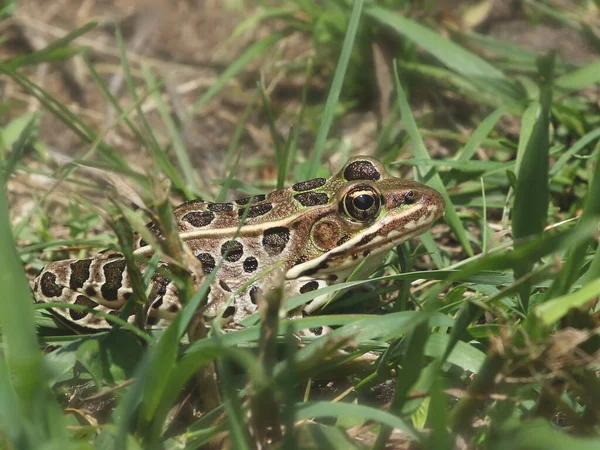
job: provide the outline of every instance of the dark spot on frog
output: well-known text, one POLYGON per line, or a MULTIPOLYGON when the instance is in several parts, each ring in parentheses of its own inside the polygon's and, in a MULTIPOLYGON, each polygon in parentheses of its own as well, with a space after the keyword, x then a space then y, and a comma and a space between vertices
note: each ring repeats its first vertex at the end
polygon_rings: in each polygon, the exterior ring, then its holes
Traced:
POLYGON ((273 256, 277 255, 283 252, 289 241, 290 237, 290 230, 285 227, 274 227, 266 230, 263 235, 262 243, 268 255, 273 256))
POLYGON ((214 213, 210 211, 209 212, 193 211, 186 214, 181 218, 186 221, 195 227, 202 227, 208 225, 213 221, 215 217, 214 213))
POLYGON ((265 214, 269 212, 273 207, 271 203, 260 203, 262 204, 253 205, 248 208, 238 209, 238 217, 241 218, 244 216, 246 209, 248 212, 246 215, 246 219, 250 219, 258 217, 265 214))
POLYGON ((230 306, 226 308, 223 314, 223 318, 227 318, 232 317, 235 313, 235 308, 234 306, 230 306))
POLYGON ((336 246, 339 246, 343 244, 349 240, 350 238, 351 237, 347 234, 343 234, 336 244, 336 246))
POLYGON ((243 263, 243 267, 245 272, 250 273, 254 272, 258 267, 258 262, 256 258, 253 257, 249 257, 245 259, 243 263))
POLYGON ((219 213, 224 212, 229 212, 233 211, 233 204, 231 203, 209 203, 207 207, 208 210, 210 211, 219 213))
MULTIPOLYGON (((84 306, 90 308, 94 308, 98 304, 87 297, 83 295, 78 295, 75 300, 74 304, 84 306)), ((69 310, 70 317, 74 320, 80 320, 87 316, 89 313, 85 311, 69 310)))
POLYGON ((151 308, 153 309, 157 309, 161 307, 163 303, 163 299, 162 297, 156 300, 156 301, 152 303, 151 308))
POLYGON ((292 189, 298 192, 301 192, 314 189, 323 186, 326 182, 326 178, 316 178, 314 179, 297 183, 292 186, 292 189))
MULTIPOLYGON (((261 202, 265 200, 267 195, 261 194, 258 195, 255 195, 252 202, 253 204, 261 202)), ((241 199, 235 200, 235 203, 239 205, 246 205, 250 202, 250 197, 246 197, 241 199)))
POLYGON ((309 269, 305 271, 300 275, 304 276, 310 276, 316 274, 320 270, 328 268, 328 263, 325 261, 323 261, 320 263, 315 267, 311 269, 309 269))
POLYGON ((221 254, 227 262, 236 262, 242 257, 243 253, 243 245, 238 241, 231 240, 222 244, 221 249, 221 254))
POLYGON ((258 286, 252 286, 249 292, 250 299, 253 304, 255 305, 257 304, 258 296, 259 295, 263 292, 262 291, 258 286))
POLYGON ((147 318, 146 325, 149 326, 153 326, 157 324, 159 322, 160 318, 155 316, 150 316, 147 318))
POLYGON ((313 280, 301 286, 301 287, 299 291, 301 294, 308 292, 314 291, 314 290, 318 289, 319 285, 320 284, 316 281, 313 280))
POLYGON ((84 259, 73 262, 70 266, 71 270, 71 274, 69 282, 69 287, 73 290, 81 289, 86 281, 89 279, 90 273, 90 268, 92 261, 91 259, 84 259))
POLYGON ((344 171, 344 177, 347 181, 364 180, 370 180, 375 181, 379 180, 381 176, 380 174, 372 163, 368 161, 362 161, 358 160, 348 165, 344 171))
POLYGON ((226 292, 230 292, 232 291, 231 289, 224 280, 219 280, 219 284, 222 289, 226 292))
POLYGON ((49 297, 60 297, 62 294, 63 286, 56 284, 56 275, 50 272, 45 272, 42 276, 40 280, 40 287, 42 292, 44 296, 49 297))
POLYGON ((92 286, 88 286, 85 290, 85 292, 88 296, 92 297, 96 296, 96 290, 92 286))
POLYGON ((210 274, 214 269, 216 265, 214 258, 208 253, 201 253, 195 256, 202 264, 203 272, 206 274, 210 274))
POLYGON ((310 206, 325 205, 328 203, 329 199, 326 193, 315 192, 309 191, 311 192, 306 192, 299 194, 294 195, 294 198, 303 206, 308 207, 310 206))
POLYGON ((126 264, 125 260, 120 260, 111 262, 104 265, 103 270, 105 281, 101 287, 101 291, 102 295, 105 300, 114 301, 118 299, 118 289, 122 287, 122 282, 123 274, 126 268, 126 264))
POLYGON ((309 328, 309 329, 313 334, 317 336, 321 336, 323 332, 323 328, 322 326, 320 327, 309 328))

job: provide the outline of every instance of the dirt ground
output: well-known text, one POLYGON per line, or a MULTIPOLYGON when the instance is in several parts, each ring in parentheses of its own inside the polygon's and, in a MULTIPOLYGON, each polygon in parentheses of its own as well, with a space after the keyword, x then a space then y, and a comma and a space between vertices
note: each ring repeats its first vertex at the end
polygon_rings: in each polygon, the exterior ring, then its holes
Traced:
MULTIPOLYGON (((280 29, 283 25, 276 22, 251 28, 235 39, 229 39, 236 26, 256 12, 252 2, 228 2, 216 0, 177 1, 151 0, 60 0, 54 1, 30 0, 19 2, 13 18, 0 23, 0 28, 6 40, 0 48, 0 57, 4 59, 42 48, 69 32, 92 21, 97 21, 97 26, 76 41, 79 45, 89 46, 88 57, 115 97, 120 99, 124 108, 131 104, 115 38, 116 25, 122 30, 133 77, 143 86, 143 67, 165 80, 165 100, 182 129, 184 142, 201 179, 211 191, 210 180, 222 176, 224 156, 238 121, 255 94, 257 81, 261 80, 270 98, 280 134, 285 139, 300 107, 300 94, 304 83, 303 70, 292 74, 284 68, 295 61, 304 61, 315 52, 310 39, 296 32, 284 39, 266 56, 254 61, 212 101, 191 118, 187 114, 191 106, 218 78, 225 68, 251 43, 280 29), (243 8, 233 6, 245 3, 243 8)), ((105 99, 81 58, 73 58, 64 63, 38 65, 21 70, 96 129, 135 166, 144 166, 149 160, 139 143, 124 126, 112 127, 117 115, 105 99)), ((523 20, 519 2, 498 0, 484 16, 468 26, 537 51, 553 48, 568 62, 580 64, 594 58, 594 54, 578 33, 568 28, 559 29, 542 24, 533 25, 523 20)), ((238 175, 250 183, 273 177, 272 169, 265 162, 273 157, 273 142, 263 109, 257 106, 250 115, 241 143, 245 159, 253 169, 238 175)), ((381 99, 374 98, 335 123, 333 132, 347 142, 349 153, 372 154, 381 118, 381 99)), ((40 123, 40 135, 47 147, 50 167, 85 153, 90 148, 51 114, 44 114, 40 123)), ((2 121, 39 109, 41 105, 12 82, 3 79, 3 100, 12 106, 2 121)), ((442 33, 444 23, 465 20, 461 12, 476 2, 438 2, 437 12, 442 33)), ((149 100, 142 105, 160 142, 167 143, 169 136, 153 102, 149 100)), ((327 94, 328 74, 316 73, 310 83, 312 95, 323 100, 327 94)), ((435 109, 426 94, 413 98, 416 115, 435 109)), ((427 144, 433 153, 448 154, 442 143, 429 138, 427 144)), ((449 112, 456 111, 453 120, 460 120, 461 102, 449 97, 449 112)), ((507 134, 518 134, 518 124, 507 122, 504 126, 507 134)), ((309 150, 313 138, 306 135, 300 147, 309 150)), ((335 169, 340 161, 329 161, 335 169)))

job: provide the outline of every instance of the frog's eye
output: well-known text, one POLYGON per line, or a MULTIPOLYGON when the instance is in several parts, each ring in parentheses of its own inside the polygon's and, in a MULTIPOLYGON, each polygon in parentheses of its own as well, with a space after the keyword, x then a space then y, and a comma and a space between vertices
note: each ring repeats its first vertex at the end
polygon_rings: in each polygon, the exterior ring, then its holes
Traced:
POLYGON ((345 196, 343 200, 344 211, 352 219, 362 222, 366 222, 373 219, 378 215, 380 208, 380 195, 376 190, 369 186, 358 186, 349 191, 345 196))

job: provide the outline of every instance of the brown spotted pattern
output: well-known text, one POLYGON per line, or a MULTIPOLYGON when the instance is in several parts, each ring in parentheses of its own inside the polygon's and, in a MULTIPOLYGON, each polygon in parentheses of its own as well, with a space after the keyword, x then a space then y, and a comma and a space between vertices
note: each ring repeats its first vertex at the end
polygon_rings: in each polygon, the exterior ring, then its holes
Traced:
MULTIPOLYGON (((336 175, 328 179, 318 178, 297 183, 290 188, 225 203, 194 201, 186 202, 174 210, 181 237, 200 263, 194 266, 194 279, 198 286, 209 273, 215 277, 202 304, 202 312, 208 320, 218 315, 237 323, 256 311, 259 294, 267 291, 283 270, 285 281, 284 292, 286 297, 318 290, 323 286, 346 280, 353 269, 369 254, 367 264, 385 256, 386 250, 413 235, 420 234, 443 211, 443 201, 436 192, 417 183, 390 177, 377 160, 366 157, 352 158, 336 175), (360 210, 369 212, 367 220, 359 221, 347 213, 360 210), (364 194, 377 195, 372 203, 364 194), (381 223, 374 220, 379 217, 387 219, 381 223)), ((60 261, 49 264, 34 282, 35 297, 40 301, 81 305, 106 314, 117 316, 132 294, 132 290, 126 264, 122 254, 110 250, 95 257, 78 260, 60 261)), ((177 289, 171 279, 168 265, 161 261, 148 289, 147 326, 163 326, 181 310, 177 289)), ((53 312, 78 327, 99 329, 109 327, 110 323, 96 314, 64 308, 53 312)), ((141 270, 145 270, 144 258, 151 258, 153 250, 138 236, 136 254, 141 270)), ((315 294, 315 300, 303 307, 305 311, 315 311, 328 296, 315 294)), ((152 223, 147 227, 156 235, 160 235, 159 227, 152 223)), ((300 309, 290 313, 294 318, 303 314, 300 309)), ((126 319, 131 322, 137 317, 133 313, 126 319)))

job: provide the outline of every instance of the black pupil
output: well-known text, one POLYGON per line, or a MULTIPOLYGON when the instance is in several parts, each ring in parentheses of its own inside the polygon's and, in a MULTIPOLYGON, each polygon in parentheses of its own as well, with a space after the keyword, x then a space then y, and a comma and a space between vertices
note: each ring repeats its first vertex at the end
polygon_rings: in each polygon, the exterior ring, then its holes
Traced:
POLYGON ((362 194, 354 198, 353 203, 353 204, 357 209, 362 210, 367 210, 373 205, 375 201, 373 196, 371 195, 366 194, 362 194))

